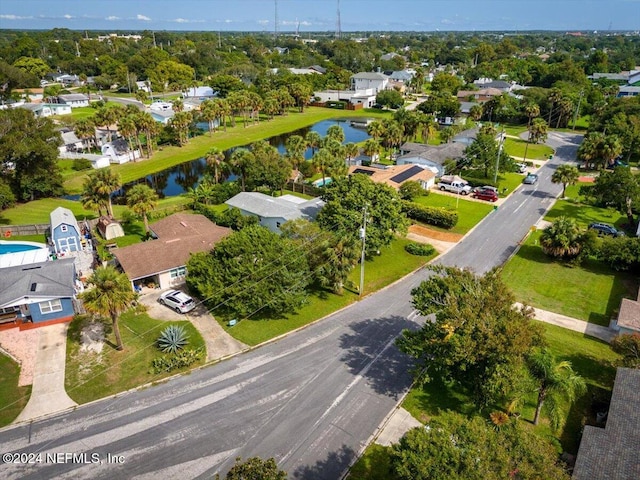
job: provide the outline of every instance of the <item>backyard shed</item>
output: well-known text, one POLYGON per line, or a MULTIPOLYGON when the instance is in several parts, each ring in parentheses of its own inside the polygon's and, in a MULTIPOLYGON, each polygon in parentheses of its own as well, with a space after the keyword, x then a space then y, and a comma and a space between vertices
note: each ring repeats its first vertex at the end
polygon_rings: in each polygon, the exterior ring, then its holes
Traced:
POLYGON ((121 225, 121 224, 111 217, 103 216, 99 218, 97 225, 97 229, 101 236, 107 240, 124 236, 125 234, 121 225))

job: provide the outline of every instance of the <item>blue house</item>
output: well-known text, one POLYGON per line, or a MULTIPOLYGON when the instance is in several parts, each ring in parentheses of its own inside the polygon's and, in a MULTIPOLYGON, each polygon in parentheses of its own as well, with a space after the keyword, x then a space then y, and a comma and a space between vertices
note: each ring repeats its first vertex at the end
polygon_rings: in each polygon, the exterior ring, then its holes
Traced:
POLYGON ((51 261, 5 268, 0 277, 0 309, 2 323, 12 322, 27 326, 38 326, 69 321, 74 317, 74 300, 77 288, 75 267, 73 259, 61 259, 55 261, 51 261))
POLYGON ((56 253, 60 253, 78 251, 82 251, 81 231, 74 215, 69 209, 62 207, 58 207, 50 213, 50 238, 56 253))

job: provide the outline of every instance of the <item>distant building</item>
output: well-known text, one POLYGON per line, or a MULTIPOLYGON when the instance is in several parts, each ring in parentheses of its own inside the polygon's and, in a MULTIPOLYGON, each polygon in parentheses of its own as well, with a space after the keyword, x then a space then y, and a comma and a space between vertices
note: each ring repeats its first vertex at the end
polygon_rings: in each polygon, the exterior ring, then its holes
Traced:
POLYGON ((351 76, 351 90, 355 91, 372 89, 377 95, 377 93, 386 89, 390 78, 382 73, 372 72, 361 72, 351 76))
POLYGON ((83 107, 89 106, 89 96, 82 94, 65 94, 57 96, 59 103, 68 105, 72 108, 83 107))

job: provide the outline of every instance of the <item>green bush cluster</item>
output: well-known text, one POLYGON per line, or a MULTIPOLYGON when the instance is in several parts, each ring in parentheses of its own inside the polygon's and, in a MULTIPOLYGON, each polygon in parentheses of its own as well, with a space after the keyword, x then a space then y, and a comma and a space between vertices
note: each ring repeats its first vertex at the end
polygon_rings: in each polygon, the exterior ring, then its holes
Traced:
POLYGON ((190 366, 202 358, 204 352, 200 349, 184 349, 174 354, 157 357, 152 360, 152 372, 156 374, 164 372, 170 372, 177 369, 190 366))
POLYGON ((435 249, 432 245, 428 244, 424 244, 415 242, 411 242, 404 246, 406 252, 412 255, 421 256, 429 256, 435 253, 435 249))
POLYGON ((408 218, 431 225, 448 229, 454 227, 458 221, 458 216, 456 212, 449 211, 442 208, 424 206, 413 202, 403 201, 402 206, 403 211, 408 218))
POLYGON ((615 270, 622 271, 629 271, 636 272, 640 271, 640 239, 636 237, 619 237, 615 238, 609 237, 603 237, 601 243, 597 247, 595 255, 598 259, 606 263, 615 270))
POLYGON ((201 204, 195 204, 193 208, 197 212, 203 215, 213 222, 221 226, 230 228, 236 231, 238 231, 247 226, 258 224, 260 220, 255 216, 246 216, 241 213, 239 209, 235 208, 230 208, 220 212, 215 211, 212 207, 201 204))
POLYGON ((92 165, 91 161, 85 158, 78 158, 73 160, 72 167, 73 171, 80 171, 90 169, 92 165))

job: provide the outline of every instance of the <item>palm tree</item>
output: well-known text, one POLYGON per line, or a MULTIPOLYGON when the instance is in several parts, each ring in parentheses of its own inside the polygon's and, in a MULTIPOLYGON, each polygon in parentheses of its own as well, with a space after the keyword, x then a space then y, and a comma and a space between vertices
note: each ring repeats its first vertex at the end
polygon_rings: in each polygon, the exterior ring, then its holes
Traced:
POLYGON ((214 123, 218 116, 218 112, 216 111, 216 107, 215 103, 211 100, 206 100, 201 104, 201 108, 200 110, 202 118, 208 123, 209 131, 209 136, 211 136, 213 131, 214 123))
POLYGON ((367 132, 373 139, 377 141, 382 138, 385 132, 385 126, 380 120, 376 120, 372 122, 367 126, 367 132))
POLYGON ((332 241, 326 247, 323 252, 323 261, 317 273, 317 276, 321 285, 326 288, 330 288, 335 294, 342 295, 344 286, 348 279, 349 274, 357 263, 360 251, 359 244, 353 238, 345 237, 340 238, 334 237, 332 241))
POLYGON ((582 246, 583 236, 574 220, 563 216, 556 219, 552 224, 543 230, 540 239, 540 243, 543 251, 550 256, 563 259, 576 257, 580 253, 582 246))
POLYGON ((138 296, 132 289, 130 281, 125 274, 119 272, 112 266, 98 267, 91 276, 88 281, 93 287, 83 292, 80 296, 87 311, 96 315, 107 316, 111 318, 113 329, 116 339, 116 346, 117 350, 123 350, 123 345, 118 325, 119 315, 130 307, 138 296))
POLYGON ((390 161, 392 156, 392 151, 401 144, 403 136, 403 132, 401 126, 397 122, 393 121, 389 121, 385 126, 385 132, 383 136, 383 140, 385 145, 389 150, 389 155, 390 161))
POLYGON ((319 149, 312 158, 312 162, 317 171, 321 172, 322 178, 322 185, 325 186, 326 176, 326 172, 329 167, 332 163, 333 158, 334 158, 330 151, 324 148, 319 149))
POLYGON ((96 112, 93 118, 96 125, 106 127, 108 134, 109 141, 112 141, 112 135, 111 126, 117 123, 124 111, 122 107, 118 105, 108 105, 99 108, 96 112))
POLYGON ((345 139, 345 135, 344 131, 342 127, 338 125, 332 125, 327 129, 327 133, 325 137, 325 141, 328 139, 333 139, 342 144, 345 139))
POLYGON ((561 403, 564 398, 571 401, 587 389, 584 380, 573 371, 570 361, 558 361, 548 349, 537 349, 528 357, 528 365, 530 373, 537 383, 538 397, 533 423, 538 425, 542 408, 546 403, 552 427, 556 429, 560 426, 562 418, 561 411, 561 403))
POLYGON ((189 128, 193 119, 191 112, 186 112, 182 111, 177 113, 170 119, 170 124, 175 130, 178 136, 178 141, 180 148, 188 143, 188 136, 189 128))
POLYGON ((616 158, 622 154, 624 148, 621 141, 617 135, 607 135, 604 139, 601 148, 601 153, 603 160, 603 169, 607 166, 613 165, 616 158))
POLYGON ((156 208, 158 197, 157 193, 147 185, 140 182, 127 191, 127 206, 137 215, 142 216, 146 234, 149 235, 148 214, 156 208))
POLYGON ((206 152, 205 156, 205 160, 207 164, 211 169, 213 171, 215 183, 218 183, 225 163, 225 157, 224 153, 219 148, 213 147, 206 152))
POLYGON ((565 164, 560 164, 556 169, 552 175, 551 179, 553 183, 561 183, 563 186, 562 197, 565 197, 566 188, 568 185, 572 185, 576 183, 579 177, 579 172, 577 168, 573 165, 565 164))
POLYGON ((133 140, 137 134, 137 129, 134 118, 130 115, 127 115, 119 119, 118 124, 118 129, 121 134, 126 137, 128 145, 129 145, 130 159, 135 159, 134 152, 136 146, 134 145, 133 140))
POLYGON ((84 151, 87 145, 87 139, 93 139, 93 143, 95 144, 95 125, 91 119, 87 118, 78 120, 74 128, 75 135, 82 141, 84 151))
POLYGON ((305 140, 308 146, 308 147, 312 149, 312 154, 313 156, 322 143, 323 140, 321 135, 317 132, 312 130, 305 135, 305 140))
POLYGON ((423 115, 420 119, 420 124, 422 139, 424 143, 428 143, 429 140, 434 137, 438 130, 438 123, 433 115, 423 115))
POLYGON ((303 137, 299 135, 291 135, 286 141, 285 145, 287 158, 289 159, 294 169, 298 169, 304 160, 304 154, 307 148, 307 145, 303 137))
POLYGON ((357 144, 353 143, 354 142, 350 142, 344 145, 344 152, 348 160, 348 164, 351 165, 353 159, 358 156, 360 150, 357 144))
POLYGON ((588 168, 590 164, 601 157, 602 147, 605 137, 602 132, 588 132, 586 135, 577 152, 577 157, 585 162, 584 164, 585 168, 588 168))
POLYGON ((147 149, 147 158, 150 158, 153 152, 153 144, 155 137, 159 131, 158 123, 154 119, 149 112, 141 112, 136 119, 136 124, 139 130, 141 130, 145 132, 146 145, 147 149))
POLYGON ((115 173, 108 168, 104 168, 96 171, 89 175, 89 181, 85 183, 85 190, 89 197, 90 196, 94 195, 99 198, 102 205, 106 205, 108 214, 109 216, 113 217, 113 209, 111 199, 111 194, 115 191, 121 189, 122 183, 119 174, 115 173), (93 193, 87 191, 91 189, 93 193))
POLYGON ((246 191, 246 180, 247 172, 251 165, 255 160, 254 154, 246 148, 237 148, 231 153, 230 162, 234 173, 240 177, 241 181, 242 191, 246 191))
POLYGON ((107 202, 103 195, 99 194, 96 188, 97 181, 95 175, 91 175, 84 181, 83 190, 81 194, 81 202, 84 208, 90 210, 96 210, 99 217, 102 216, 103 210, 107 211, 107 202))
POLYGON ((366 140, 363 146, 363 153, 371 158, 371 161, 374 161, 374 157, 378 155, 381 151, 381 147, 378 141, 371 138, 366 140))

